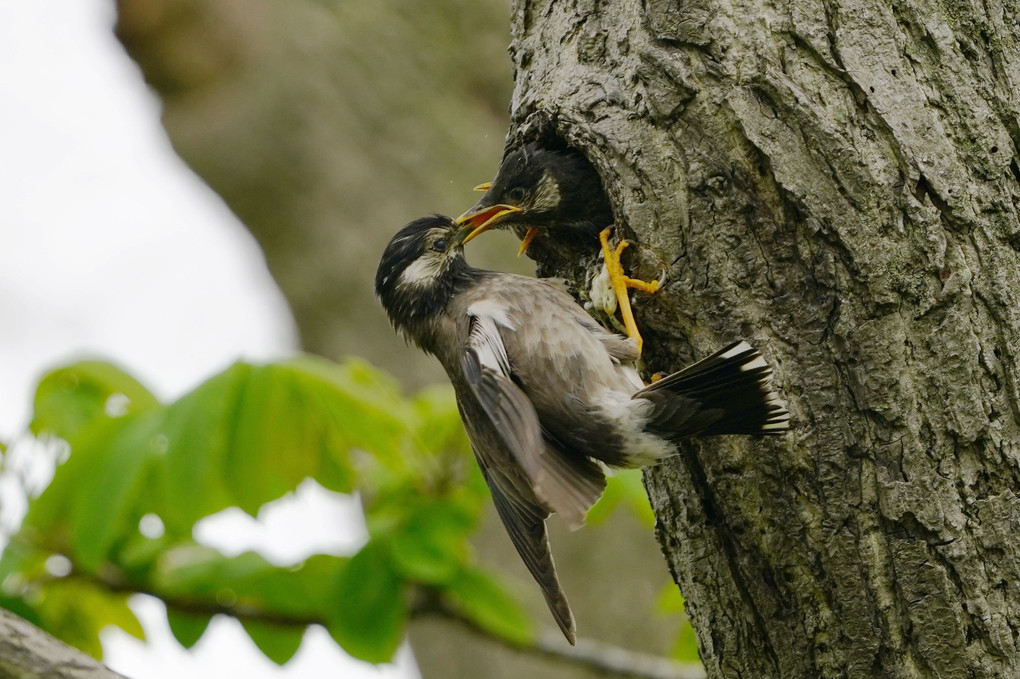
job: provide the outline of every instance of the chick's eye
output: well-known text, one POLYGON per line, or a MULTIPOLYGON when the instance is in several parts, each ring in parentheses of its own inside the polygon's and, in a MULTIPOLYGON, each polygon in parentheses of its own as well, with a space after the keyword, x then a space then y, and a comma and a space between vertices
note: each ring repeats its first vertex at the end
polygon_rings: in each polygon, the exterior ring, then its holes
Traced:
POLYGON ((515 187, 508 192, 508 198, 512 201, 516 202, 520 202, 524 200, 525 196, 525 190, 521 187, 515 187))
POLYGON ((447 248, 447 240, 442 238, 437 240, 433 243, 432 248, 434 251, 441 252, 445 251, 447 248))

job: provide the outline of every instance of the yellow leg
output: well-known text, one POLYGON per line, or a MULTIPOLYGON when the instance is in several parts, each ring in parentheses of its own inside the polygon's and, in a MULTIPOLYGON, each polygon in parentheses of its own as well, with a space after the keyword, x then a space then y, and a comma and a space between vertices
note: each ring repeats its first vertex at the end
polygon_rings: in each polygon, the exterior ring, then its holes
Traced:
POLYGON ((639 289, 649 293, 657 291, 659 286, 658 281, 647 282, 631 278, 626 275, 620 262, 621 255, 629 244, 627 241, 621 241, 614 250, 609 243, 609 236, 613 227, 609 227, 602 231, 599 236, 605 263, 615 295, 616 295, 627 335, 635 340, 640 355, 643 344, 643 340, 637 328, 630 303, 627 288, 639 289))

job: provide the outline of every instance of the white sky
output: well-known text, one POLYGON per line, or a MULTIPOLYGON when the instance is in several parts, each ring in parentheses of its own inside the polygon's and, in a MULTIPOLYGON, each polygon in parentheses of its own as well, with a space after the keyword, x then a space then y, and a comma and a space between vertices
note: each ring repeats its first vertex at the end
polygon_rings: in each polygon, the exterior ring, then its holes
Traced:
MULTIPOLYGON (((112 35, 112 0, 0 0, 0 438, 9 441, 23 431, 28 418, 32 384, 46 368, 86 355, 115 359, 164 399, 175 397, 239 357, 261 359, 288 354, 295 345, 293 323, 252 239, 218 198, 176 158, 159 123, 158 104, 112 35)), ((150 639, 146 645, 116 631, 104 635, 107 665, 133 679, 178 679, 183 676, 268 678, 293 677, 393 678, 418 676, 409 649, 403 648, 396 667, 377 668, 346 658, 322 629, 310 629, 296 657, 282 669, 264 659, 234 620, 216 620, 191 654, 182 650, 170 636, 159 601, 140 598, 134 602, 150 639)), ((295 498, 279 502, 256 522, 238 512, 203 521, 195 537, 233 553, 256 547, 278 562, 292 562, 318 550, 347 554, 365 538, 356 505, 307 483, 295 498)))

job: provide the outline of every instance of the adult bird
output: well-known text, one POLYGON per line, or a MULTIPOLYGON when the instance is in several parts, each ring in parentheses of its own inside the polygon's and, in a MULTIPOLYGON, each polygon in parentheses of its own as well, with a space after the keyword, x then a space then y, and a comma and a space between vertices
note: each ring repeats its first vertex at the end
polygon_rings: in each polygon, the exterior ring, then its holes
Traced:
MULTIPOLYGON (((658 289, 658 281, 647 282, 627 277, 620 261, 628 242, 622 239, 614 249, 609 242, 614 217, 598 173, 588 160, 576 150, 556 150, 544 148, 533 142, 519 146, 506 155, 493 181, 475 187, 486 192, 475 205, 457 219, 458 223, 474 227, 465 242, 492 228, 526 227, 519 254, 523 254, 537 235, 545 233, 562 240, 592 242, 598 237, 610 284, 628 336, 634 339, 640 352, 643 342, 635 321, 628 294, 628 287, 651 293, 658 289)), ((609 308, 610 316, 615 309, 609 308)))
POLYGON ((395 235, 383 253, 374 286, 391 323, 402 336, 439 359, 453 384, 462 420, 499 515, 523 561, 540 586, 554 618, 570 643, 575 643, 575 620, 557 578, 544 521, 554 511, 573 529, 578 528, 606 485, 601 463, 615 467, 639 467, 677 453, 677 440, 695 434, 778 434, 788 429, 788 412, 771 387, 771 367, 745 342, 739 342, 645 388, 632 363, 638 357, 633 341, 603 329, 566 293, 540 279, 473 268, 464 260, 463 243, 470 229, 458 227, 449 217, 437 215, 414 220, 395 235))

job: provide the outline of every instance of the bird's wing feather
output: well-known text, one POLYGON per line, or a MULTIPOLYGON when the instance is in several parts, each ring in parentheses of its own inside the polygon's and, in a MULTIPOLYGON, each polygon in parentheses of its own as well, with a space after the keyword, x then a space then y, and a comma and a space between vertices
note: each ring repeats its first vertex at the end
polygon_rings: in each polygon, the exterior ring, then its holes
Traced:
POLYGON ((537 505, 527 501, 518 494, 508 496, 503 490, 509 485, 507 481, 498 479, 499 474, 483 468, 483 473, 490 488, 496 509, 514 545, 529 571, 539 585, 553 617, 570 643, 574 645, 576 638, 574 618, 568 602, 559 582, 550 549, 544 520, 549 514, 537 505))
POLYGON ((462 358, 462 370, 467 383, 508 451, 524 473, 537 498, 550 510, 559 514, 572 530, 580 527, 588 510, 600 496, 605 486, 604 476, 597 464, 580 455, 568 455, 544 439, 538 416, 526 394, 513 382, 505 348, 496 321, 497 316, 480 314, 473 317, 467 348, 462 358))

